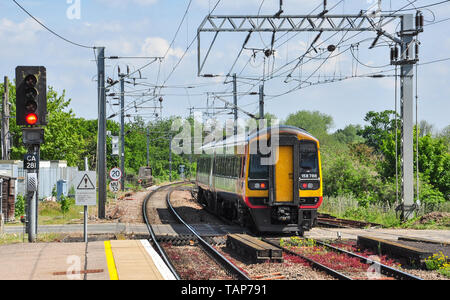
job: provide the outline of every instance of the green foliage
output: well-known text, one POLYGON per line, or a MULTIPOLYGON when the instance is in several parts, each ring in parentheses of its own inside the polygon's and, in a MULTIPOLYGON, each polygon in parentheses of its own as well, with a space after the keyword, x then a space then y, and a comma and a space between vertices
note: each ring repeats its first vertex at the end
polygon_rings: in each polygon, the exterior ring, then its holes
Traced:
POLYGON ((57 197, 57 188, 56 184, 55 184, 52 189, 52 197, 57 197))
MULTIPOLYGON (((369 111, 363 120, 371 124, 366 126, 361 130, 358 131, 358 135, 362 136, 366 140, 366 144, 371 147, 373 147, 376 151, 380 151, 383 141, 388 137, 389 133, 395 129, 395 111, 388 110, 381 112, 369 111)), ((398 128, 400 128, 400 124, 398 120, 398 128)))
POLYGON ((441 269, 448 268, 447 260, 448 262, 448 257, 443 254, 441 250, 439 253, 436 253, 429 257, 425 259, 425 264, 428 270, 437 270, 441 269))
POLYGON ((329 138, 328 132, 333 125, 333 120, 331 116, 321 113, 317 111, 312 112, 308 111, 299 111, 289 115, 284 123, 287 125, 293 126, 307 130, 309 132, 323 143, 325 139, 329 138))
POLYGON ((333 134, 337 141, 347 144, 362 143, 364 142, 364 139, 360 136, 358 134, 362 129, 363 128, 359 125, 349 125, 344 128, 345 129, 340 129, 338 130, 333 134))
POLYGON ((61 195, 60 204, 61 212, 65 215, 69 212, 70 208, 75 204, 75 201, 74 200, 64 196, 65 195, 61 195))
POLYGON ((24 215, 25 213, 25 198, 24 196, 19 194, 16 199, 15 206, 15 217, 18 218, 24 215))

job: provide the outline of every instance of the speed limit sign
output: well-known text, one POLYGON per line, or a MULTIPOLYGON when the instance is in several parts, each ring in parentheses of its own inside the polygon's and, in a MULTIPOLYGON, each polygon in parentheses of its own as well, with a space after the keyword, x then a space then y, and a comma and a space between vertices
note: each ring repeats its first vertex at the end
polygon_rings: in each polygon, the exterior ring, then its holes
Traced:
POLYGON ((112 193, 116 193, 120 191, 118 190, 121 190, 121 185, 120 181, 111 181, 109 185, 109 189, 112 193))
POLYGON ((120 180, 122 177, 122 173, 120 169, 116 167, 116 168, 111 169, 109 173, 110 178, 115 181, 120 180))

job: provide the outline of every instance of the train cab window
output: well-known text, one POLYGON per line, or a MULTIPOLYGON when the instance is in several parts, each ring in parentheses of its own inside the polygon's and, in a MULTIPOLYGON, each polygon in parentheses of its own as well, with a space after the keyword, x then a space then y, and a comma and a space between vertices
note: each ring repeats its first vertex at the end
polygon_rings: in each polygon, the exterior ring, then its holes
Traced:
POLYGON ((300 174, 319 174, 318 153, 317 148, 315 143, 309 142, 302 142, 300 145, 300 174))
POLYGON ((254 179, 268 179, 269 177, 269 165, 262 165, 261 162, 261 155, 257 154, 252 154, 251 156, 250 154, 249 174, 249 178, 254 179))

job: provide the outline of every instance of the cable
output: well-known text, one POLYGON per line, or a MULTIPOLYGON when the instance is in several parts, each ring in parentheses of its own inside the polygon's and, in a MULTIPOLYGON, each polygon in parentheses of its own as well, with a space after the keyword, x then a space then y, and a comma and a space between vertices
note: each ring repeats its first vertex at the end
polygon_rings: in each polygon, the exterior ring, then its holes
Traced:
POLYGON ((382 66, 373 66, 367 65, 361 62, 355 55, 353 51, 353 46, 352 48, 351 46, 350 51, 354 59, 360 64, 366 67, 371 68, 384 68, 390 66, 390 64, 382 66))
POLYGON ((56 36, 65 41, 76 46, 89 49, 96 49, 96 47, 82 45, 69 40, 58 34, 56 32, 49 28, 41 22, 30 13, 15 0, 12 0, 16 5, 39 24, 47 30, 56 36))
MULTIPOLYGON (((408 9, 403 9, 403 8, 399 10, 393 12, 395 12, 395 13, 399 11, 403 11, 418 10, 425 8, 426 8, 442 4, 448 2, 450 2, 450 0, 445 0, 447 1, 442 1, 440 2, 427 5, 426 5, 419 7, 412 8, 408 9)), ((411 3, 408 6, 417 1, 418 0, 416 0, 413 2, 407 1, 411 3)), ((381 12, 385 12, 389 13, 394 11, 383 11, 381 12)))

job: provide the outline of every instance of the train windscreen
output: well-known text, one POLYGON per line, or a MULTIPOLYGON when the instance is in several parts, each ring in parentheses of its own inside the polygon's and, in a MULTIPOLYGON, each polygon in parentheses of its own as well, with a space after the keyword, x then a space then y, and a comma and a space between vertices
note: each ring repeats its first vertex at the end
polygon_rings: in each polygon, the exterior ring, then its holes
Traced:
POLYGON ((262 165, 261 162, 261 155, 252 154, 251 156, 250 154, 249 174, 249 178, 254 179, 268 179, 269 177, 269 166, 267 165, 262 165))
POLYGON ((319 172, 318 153, 316 144, 312 142, 302 142, 300 145, 300 175, 301 179, 315 179, 319 178, 319 172))

